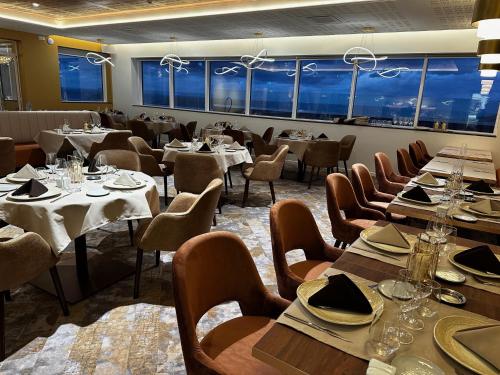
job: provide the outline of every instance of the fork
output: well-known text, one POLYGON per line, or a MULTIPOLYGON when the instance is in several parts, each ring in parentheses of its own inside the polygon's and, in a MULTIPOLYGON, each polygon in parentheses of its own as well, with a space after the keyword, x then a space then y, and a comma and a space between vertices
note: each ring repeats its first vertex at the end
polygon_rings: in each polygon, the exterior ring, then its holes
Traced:
POLYGON ((328 334, 331 336, 347 342, 353 342, 345 338, 336 332, 329 329, 323 327, 314 323, 297 317, 285 312, 284 316, 290 319, 303 324, 320 331, 328 334))
POLYGON ((486 285, 500 287, 500 283, 487 281, 483 279, 478 276, 474 275, 472 275, 475 280, 481 284, 486 285))

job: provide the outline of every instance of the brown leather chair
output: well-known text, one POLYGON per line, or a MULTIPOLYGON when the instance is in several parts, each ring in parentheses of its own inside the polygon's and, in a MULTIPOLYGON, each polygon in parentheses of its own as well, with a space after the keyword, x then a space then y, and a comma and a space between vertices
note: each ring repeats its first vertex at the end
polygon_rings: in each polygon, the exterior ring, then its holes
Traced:
POLYGON ((427 164, 422 153, 419 145, 415 143, 410 143, 409 146, 409 151, 410 157, 413 163, 418 169, 422 168, 427 164))
POLYGON ((333 168, 338 166, 338 164, 340 153, 340 143, 336 141, 325 140, 323 141, 313 142, 308 145, 303 157, 304 169, 305 173, 307 166, 311 166, 311 170, 308 188, 311 187, 315 169, 317 169, 318 176, 321 168, 327 168, 327 173, 334 169, 333 168))
POLYGON ((252 133, 252 146, 254 150, 256 158, 257 157, 261 155, 268 155, 272 154, 278 149, 277 145, 266 144, 264 141, 258 134, 252 133))
POLYGON ((189 142, 192 140, 192 136, 189 131, 185 124, 182 124, 182 122, 179 126, 181 131, 182 139, 178 139, 185 142, 189 142))
POLYGON ((233 141, 237 141, 241 146, 244 146, 245 145, 244 141, 245 142, 244 134, 242 131, 238 130, 229 129, 225 129, 223 132, 224 135, 227 135, 232 137, 233 141))
POLYGON ((180 141, 190 142, 191 140, 192 139, 186 140, 184 140, 183 134, 180 127, 179 128, 175 128, 167 132, 168 138, 170 142, 174 140, 174 139, 178 139, 180 141))
POLYGON ((197 125, 197 121, 191 121, 186 124, 186 127, 190 136, 190 140, 192 139, 194 134, 195 134, 197 125))
POLYGON ((113 165, 120 169, 124 169, 134 171, 141 171, 141 162, 139 157, 137 153, 133 151, 129 150, 118 150, 115 149, 111 150, 104 150, 96 154, 96 158, 102 155, 105 159, 106 165, 113 165))
POLYGON ((134 289, 134 298, 138 298, 139 292, 142 263, 144 251, 155 252, 158 264, 159 260, 160 251, 176 251, 183 243, 191 238, 203 233, 209 232, 211 225, 214 211, 217 206, 222 188, 222 180, 218 179, 213 179, 201 194, 181 193, 175 197, 168 207, 166 211, 157 215, 151 220, 142 220, 136 232, 137 256, 134 289))
POLYGON ((408 152, 406 149, 401 148, 397 150, 397 154, 398 170, 401 175, 412 178, 419 174, 419 169, 414 165, 408 152))
POLYGON ((422 140, 417 140, 416 142, 419 146, 421 150, 423 156, 427 163, 433 159, 433 156, 430 155, 425 144, 422 140))
POLYGON ((282 373, 252 356, 252 348, 272 326, 281 313, 287 308, 290 302, 272 294, 263 284, 249 251, 241 240, 234 234, 227 232, 212 232, 196 237, 183 244, 173 257, 173 286, 176 312, 185 365, 188 374, 202 374, 277 375, 282 373), (195 328, 203 315, 213 307, 231 301, 238 301, 243 316, 234 318, 215 327, 199 342, 195 328))
POLYGON ((347 162, 350 158, 356 139, 356 135, 346 135, 341 139, 340 144, 340 152, 339 161, 343 161, 345 172, 347 177, 349 177, 348 174, 347 162))
POLYGON ((256 158, 253 166, 246 168, 243 173, 245 180, 245 189, 243 197, 242 207, 245 207, 245 204, 248 197, 249 189, 249 184, 251 180, 256 181, 266 181, 269 183, 273 205, 275 202, 275 195, 273 181, 278 180, 281 174, 289 148, 287 145, 282 145, 271 155, 261 155, 256 158))
POLYGON ((271 142, 274 131, 274 127, 268 127, 265 131, 262 136, 262 138, 266 144, 269 144, 271 142))
POLYGON ((498 169, 496 169, 496 186, 499 187, 500 187, 500 168, 498 169))
POLYGON ((114 150, 118 149, 123 150, 129 150, 129 145, 127 139, 132 136, 132 132, 128 130, 122 131, 116 131, 108 133, 105 137, 102 142, 98 143, 93 143, 90 149, 87 159, 92 160, 99 151, 108 150, 114 150))
POLYGON ((0 361, 5 360, 5 329, 4 310, 5 312, 4 300, 9 290, 14 289, 32 280, 44 272, 49 270, 59 302, 65 316, 69 315, 68 309, 56 266, 58 259, 52 251, 50 247, 44 239, 36 233, 25 233, 18 237, 4 241, 0 241, 0 361))
POLYGON ((101 125, 104 128, 108 128, 118 130, 124 130, 126 129, 125 125, 115 122, 113 118, 110 114, 100 112, 99 115, 100 115, 101 125))
POLYGON ((13 138, 7 137, 0 137, 0 177, 3 177, 15 171, 16 163, 15 144, 13 138))
POLYGON ((272 207, 270 213, 270 224, 274 266, 277 279, 279 293, 282 297, 292 301, 296 298, 296 288, 305 281, 318 278, 321 273, 332 266, 333 262, 341 255, 343 251, 327 244, 322 237, 312 213, 303 202, 293 199, 288 199, 279 202, 272 207), (306 260, 289 265, 286 258, 286 253, 296 249, 303 249, 306 260))
POLYGON ((390 194, 395 195, 404 189, 405 185, 410 181, 409 177, 397 175, 394 171, 392 167, 391 163, 387 155, 383 152, 379 152, 374 155, 376 177, 380 191, 390 194))
POLYGON ((379 220, 385 220, 385 215, 378 211, 368 208, 362 207, 357 199, 351 183, 347 177, 339 173, 334 173, 327 176, 326 183, 326 189, 328 212, 332 228, 332 233, 336 240, 335 246, 339 246, 341 242, 344 249, 347 244, 353 243, 359 236, 361 231, 374 225, 379 220), (343 210, 345 218, 341 215, 343 210))
POLYGON ((136 137, 139 137, 143 139, 147 142, 150 143, 154 141, 155 139, 155 134, 153 130, 149 129, 145 122, 141 120, 135 119, 133 120, 129 120, 127 124, 128 129, 132 130, 132 135, 136 137))

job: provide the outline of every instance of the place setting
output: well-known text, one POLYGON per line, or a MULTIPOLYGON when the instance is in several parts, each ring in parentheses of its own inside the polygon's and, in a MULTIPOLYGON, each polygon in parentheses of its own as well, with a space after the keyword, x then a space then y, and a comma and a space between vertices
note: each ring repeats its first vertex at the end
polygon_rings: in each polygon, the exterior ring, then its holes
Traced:
POLYGON ((437 205, 441 203, 441 195, 428 195, 426 191, 420 186, 415 186, 404 192, 397 193, 397 198, 402 201, 405 201, 413 204, 427 206, 432 206, 437 205))

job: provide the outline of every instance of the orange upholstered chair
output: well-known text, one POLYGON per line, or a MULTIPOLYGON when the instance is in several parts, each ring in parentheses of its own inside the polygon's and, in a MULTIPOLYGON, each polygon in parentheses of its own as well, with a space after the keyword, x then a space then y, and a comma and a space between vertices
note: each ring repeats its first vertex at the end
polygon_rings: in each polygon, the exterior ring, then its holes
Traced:
POLYGON ((381 192, 377 190, 367 167, 363 164, 357 163, 352 166, 352 184, 358 200, 361 205, 365 207, 377 210, 385 214, 388 205, 395 197, 394 195, 381 192))
POLYGON ((274 265, 277 279, 279 292, 282 297, 292 301, 296 298, 296 288, 305 281, 315 279, 324 271, 329 268, 338 257, 342 254, 342 250, 329 245, 323 239, 311 212, 305 204, 299 200, 287 199, 276 204, 271 208, 270 217, 271 235, 274 265), (289 265, 286 259, 286 253, 296 249, 303 249, 306 260, 289 265))
POLYGON ((204 234, 191 239, 182 245, 177 251, 173 259, 173 286, 178 325, 187 374, 281 374, 278 370, 252 357, 252 348, 257 342, 271 327, 276 319, 289 305, 289 301, 274 295, 264 286, 251 256, 244 243, 234 234, 222 231, 204 234), (197 336, 196 327, 203 315, 213 307, 232 301, 238 301, 242 316, 227 321, 214 328, 200 341, 197 336))
POLYGON ((417 140, 416 142, 417 144, 420 148, 422 152, 422 154, 425 160, 428 162, 433 159, 433 156, 430 155, 425 144, 422 140, 417 140))
POLYGON ((414 165, 408 152, 406 149, 401 148, 397 150, 397 154, 398 170, 401 175, 406 176, 412 178, 418 175, 419 169, 414 165))
POLYGON ((409 146, 409 151, 410 157, 414 165, 418 167, 419 169, 423 167, 427 164, 427 162, 424 157, 420 147, 418 144, 414 143, 410 143, 409 146))
POLYGON ((373 209, 362 207, 357 199, 351 183, 347 177, 339 173, 334 173, 327 176, 326 183, 327 206, 332 228, 332 233, 337 241, 336 246, 339 241, 343 243, 343 247, 354 242, 358 238, 361 231, 372 226, 379 220, 384 220, 385 216, 379 211, 373 209), (345 219, 343 216, 341 211, 344 211, 345 219))
POLYGON ((410 181, 409 177, 398 175, 394 172, 390 161, 387 155, 383 152, 379 152, 374 155, 376 177, 380 191, 386 193, 395 195, 404 189, 405 185, 410 181))

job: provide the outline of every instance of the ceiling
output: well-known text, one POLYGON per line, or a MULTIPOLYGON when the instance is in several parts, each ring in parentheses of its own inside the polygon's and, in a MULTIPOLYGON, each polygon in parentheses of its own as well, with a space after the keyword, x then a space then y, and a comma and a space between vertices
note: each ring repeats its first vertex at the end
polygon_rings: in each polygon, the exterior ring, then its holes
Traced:
POLYGON ((164 42, 174 35, 178 41, 253 38, 255 32, 263 32, 265 37, 274 37, 349 34, 359 33, 363 27, 373 27, 376 32, 392 32, 457 29, 469 28, 475 0, 305 0, 299 1, 279 0, 152 0, 152 5, 146 0, 96 0, 92 1, 38 0, 40 7, 34 9, 31 1, 0 1, 0 27, 32 32, 45 35, 56 34, 90 40, 103 39, 107 44, 127 43, 164 42))

